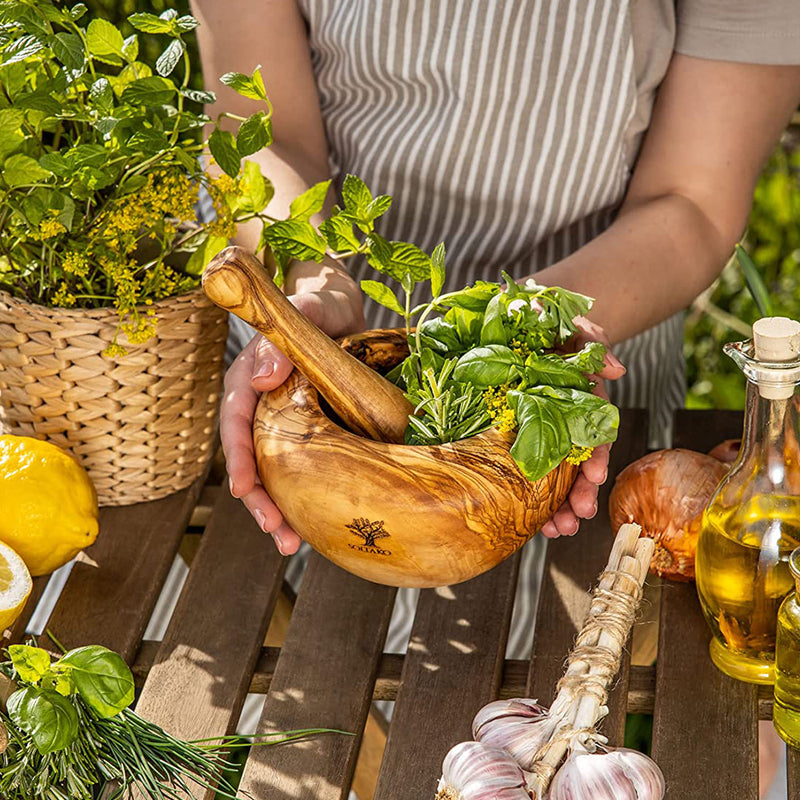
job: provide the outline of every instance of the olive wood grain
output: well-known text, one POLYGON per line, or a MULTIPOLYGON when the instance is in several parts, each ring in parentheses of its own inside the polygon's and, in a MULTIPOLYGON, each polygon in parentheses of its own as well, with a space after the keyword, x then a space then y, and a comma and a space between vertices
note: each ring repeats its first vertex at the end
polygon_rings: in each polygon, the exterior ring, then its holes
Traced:
MULTIPOLYGON (((254 428, 255 450, 262 484, 281 509, 287 522, 316 550, 346 570, 369 580, 397 586, 433 587, 459 583, 488 570, 520 548, 564 502, 579 469, 565 461, 540 480, 532 483, 520 472, 509 451, 514 436, 493 429, 468 439, 436 446, 406 446, 368 440, 344 430, 321 410, 316 389, 297 371, 278 390, 262 395, 256 412, 254 428)), ((382 369, 397 363, 408 354, 404 336, 398 332, 375 331, 348 338, 342 345, 368 358, 377 353, 382 369)))
POLYGON ((399 389, 343 350, 315 325, 296 309, 270 278, 259 261, 252 254, 240 247, 232 246, 220 252, 207 266, 203 275, 203 290, 214 303, 238 316, 270 339, 320 392, 348 428, 372 439, 389 442, 401 442, 413 408, 399 389))

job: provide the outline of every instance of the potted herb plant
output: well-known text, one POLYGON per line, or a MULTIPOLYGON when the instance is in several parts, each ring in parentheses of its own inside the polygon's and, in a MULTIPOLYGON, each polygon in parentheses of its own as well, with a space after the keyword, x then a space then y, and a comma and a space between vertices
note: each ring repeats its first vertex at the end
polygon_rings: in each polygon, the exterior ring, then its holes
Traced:
POLYGON ((241 160, 271 143, 271 109, 258 68, 252 75, 228 74, 221 79, 245 95, 264 101, 264 109, 241 121, 236 135, 211 121, 200 105, 214 102, 213 92, 190 89, 192 67, 183 38, 199 24, 192 16, 135 14, 128 18, 137 32, 127 38, 103 18, 87 20, 87 6, 13 0, 0 3, 0 431, 46 438, 74 453, 90 473, 102 504, 123 504, 163 496, 191 484, 211 458, 226 336, 226 315, 205 299, 198 287, 203 265, 228 242, 239 222, 257 217, 268 227, 273 221, 263 213, 273 189, 254 163, 241 160), (140 36, 158 37, 165 47, 153 66, 138 60, 140 36), (208 191, 217 213, 214 220, 199 223, 194 209, 201 191, 208 191), (223 171, 210 174, 201 156, 207 148, 223 171))

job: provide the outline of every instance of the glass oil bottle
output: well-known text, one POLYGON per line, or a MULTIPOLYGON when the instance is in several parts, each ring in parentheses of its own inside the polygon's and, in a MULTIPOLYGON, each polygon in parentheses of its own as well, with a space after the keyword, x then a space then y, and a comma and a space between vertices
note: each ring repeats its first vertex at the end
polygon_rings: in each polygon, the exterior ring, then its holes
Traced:
POLYGON ((795 589, 784 601, 779 610, 777 625, 775 680, 775 694, 773 710, 773 721, 776 729, 782 738, 794 748, 800 748, 800 547, 789 556, 789 567, 795 583, 795 589))
POLYGON ((721 482, 704 513, 696 558, 696 582, 701 605, 712 632, 710 652, 714 665, 730 676, 745 681, 765 684, 774 683, 776 628, 779 607, 794 586, 788 563, 791 552, 800 544, 800 414, 800 323, 784 318, 764 318, 753 324, 754 341, 728 344, 725 349, 748 378, 746 411, 741 451, 729 474, 721 482))

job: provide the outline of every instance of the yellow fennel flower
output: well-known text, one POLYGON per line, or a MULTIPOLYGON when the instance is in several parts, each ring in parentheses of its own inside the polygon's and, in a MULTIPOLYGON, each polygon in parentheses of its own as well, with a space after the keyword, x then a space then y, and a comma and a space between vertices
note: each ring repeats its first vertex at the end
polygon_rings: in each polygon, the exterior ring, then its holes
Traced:
POLYGON ((591 457, 593 450, 591 447, 581 447, 573 444, 566 458, 567 462, 574 465, 578 465, 591 457))

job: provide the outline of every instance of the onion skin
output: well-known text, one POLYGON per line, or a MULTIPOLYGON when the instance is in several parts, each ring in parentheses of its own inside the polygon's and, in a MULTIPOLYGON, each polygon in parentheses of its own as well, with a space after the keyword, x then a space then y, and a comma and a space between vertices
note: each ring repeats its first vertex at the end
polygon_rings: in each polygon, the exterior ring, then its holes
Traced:
POLYGON ((712 456, 685 449, 659 450, 635 461, 619 474, 609 499, 609 512, 613 530, 618 530, 623 523, 635 522, 642 526, 643 534, 653 539, 656 545, 650 569, 653 574, 672 580, 688 582, 694 580, 695 557, 703 512, 717 486, 727 473, 730 466, 712 456))
POLYGON ((741 439, 728 439, 717 445, 709 451, 709 455, 726 464, 732 464, 738 456, 741 445, 741 439))

